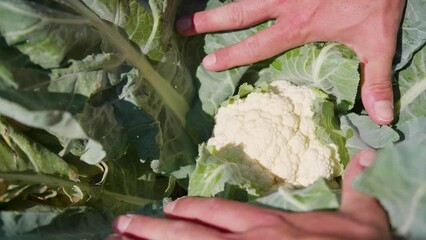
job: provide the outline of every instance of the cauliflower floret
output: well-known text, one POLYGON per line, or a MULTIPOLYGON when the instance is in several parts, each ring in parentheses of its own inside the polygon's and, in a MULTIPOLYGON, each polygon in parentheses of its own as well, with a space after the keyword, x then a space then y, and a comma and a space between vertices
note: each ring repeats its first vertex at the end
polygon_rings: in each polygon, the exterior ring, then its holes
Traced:
POLYGON ((302 86, 295 86, 285 81, 276 81, 271 83, 272 91, 265 93, 251 93, 244 99, 240 99, 231 104, 220 108, 215 118, 216 122, 212 137, 207 144, 215 146, 218 151, 228 145, 240 146, 244 152, 243 156, 256 160, 264 167, 287 183, 299 186, 307 186, 321 177, 332 179, 335 166, 339 162, 339 158, 336 145, 322 142, 315 136, 315 128, 316 124, 313 119, 314 113, 311 108, 318 96, 311 88, 302 86))

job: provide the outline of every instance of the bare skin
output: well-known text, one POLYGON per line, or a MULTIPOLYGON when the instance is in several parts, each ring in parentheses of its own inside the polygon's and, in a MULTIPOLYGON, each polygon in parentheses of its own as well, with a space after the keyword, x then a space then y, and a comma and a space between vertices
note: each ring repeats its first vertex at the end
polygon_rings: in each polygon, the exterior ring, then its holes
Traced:
POLYGON ((164 240, 168 239, 181 240, 196 240, 200 239, 213 240, 290 239, 313 239, 334 240, 341 239, 358 240, 391 239, 387 218, 385 213, 375 199, 354 190, 351 185, 352 180, 364 169, 370 165, 375 156, 375 151, 367 150, 355 155, 345 172, 344 178, 342 204, 340 210, 333 212, 329 211, 302 213, 292 213, 264 208, 228 200, 212 198, 208 199, 194 198, 183 198, 170 203, 163 209, 168 219, 160 219, 137 215, 128 215, 117 218, 113 226, 116 234, 110 235, 107 239, 149 239, 164 240))
POLYGON ((371 119, 380 125, 392 123, 394 117, 393 94, 391 85, 392 65, 392 60, 395 53, 397 34, 405 4, 405 0, 348 0, 344 1, 338 0, 240 0, 215 9, 199 12, 179 19, 176 24, 177 31, 184 35, 192 35, 202 33, 229 30, 234 30, 249 27, 270 19, 276 19, 276 24, 234 45, 219 50, 205 57, 203 63, 206 69, 213 71, 219 71, 263 60, 295 47, 311 42, 324 41, 338 42, 346 45, 356 52, 361 62, 362 82, 361 90, 363 103, 371 119))

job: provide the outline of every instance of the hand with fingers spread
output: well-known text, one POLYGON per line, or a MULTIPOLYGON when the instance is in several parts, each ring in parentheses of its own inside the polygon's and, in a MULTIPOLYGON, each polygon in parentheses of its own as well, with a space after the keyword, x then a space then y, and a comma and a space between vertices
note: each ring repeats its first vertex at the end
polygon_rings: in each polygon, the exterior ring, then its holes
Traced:
POLYGON ((122 216, 116 219, 114 226, 116 234, 110 236, 109 239, 149 239, 198 240, 221 239, 225 240, 264 239, 349 239, 371 240, 376 239, 386 240, 391 238, 386 215, 376 200, 354 190, 351 186, 352 180, 365 168, 370 165, 375 156, 375 151, 367 150, 357 154, 350 163, 345 172, 344 179, 341 209, 335 212, 326 211, 322 212, 292 213, 264 208, 228 200, 218 199, 183 198, 168 204, 164 209, 167 219, 161 219, 135 215, 122 216))
POLYGON ((177 31, 184 35, 190 35, 209 32, 239 29, 249 27, 270 19, 275 19, 276 23, 270 27, 234 45, 219 50, 205 57, 203 63, 206 69, 213 71, 218 71, 263 60, 287 50, 310 42, 325 41, 338 42, 346 45, 356 52, 361 62, 362 84, 361 90, 363 103, 371 119, 380 124, 390 124, 394 118, 392 85, 391 87, 392 62, 396 47, 397 35, 406 0, 350 0, 346 1, 336 0, 240 0, 218 8, 196 13, 179 19, 176 24, 177 31))

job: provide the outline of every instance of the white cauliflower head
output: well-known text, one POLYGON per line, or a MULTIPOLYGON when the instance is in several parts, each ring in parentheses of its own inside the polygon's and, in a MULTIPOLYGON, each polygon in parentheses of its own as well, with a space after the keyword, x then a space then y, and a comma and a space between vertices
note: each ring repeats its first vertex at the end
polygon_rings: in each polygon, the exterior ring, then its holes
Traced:
POLYGON ((223 148, 229 148, 230 145, 237 146, 243 150, 241 156, 256 160, 266 169, 287 183, 299 186, 306 186, 311 184, 321 177, 329 179, 340 173, 342 168, 339 162, 339 156, 336 144, 328 144, 318 139, 315 133, 317 124, 313 119, 314 114, 312 107, 318 96, 311 88, 303 86, 295 86, 285 81, 276 81, 270 84, 271 91, 264 93, 253 92, 244 99, 239 99, 234 102, 219 109, 215 117, 216 122, 213 132, 213 137, 209 139, 207 144, 215 147, 219 151, 223 148))

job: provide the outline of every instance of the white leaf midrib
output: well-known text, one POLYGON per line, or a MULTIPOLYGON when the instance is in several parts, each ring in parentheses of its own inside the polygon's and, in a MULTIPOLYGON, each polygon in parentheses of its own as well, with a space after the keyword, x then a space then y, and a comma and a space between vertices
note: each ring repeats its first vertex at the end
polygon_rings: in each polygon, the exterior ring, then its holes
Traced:
POLYGON ((400 112, 404 112, 413 101, 417 98, 423 93, 426 91, 426 78, 422 79, 415 84, 409 89, 405 93, 401 98, 400 103, 401 103, 400 108, 400 112))

